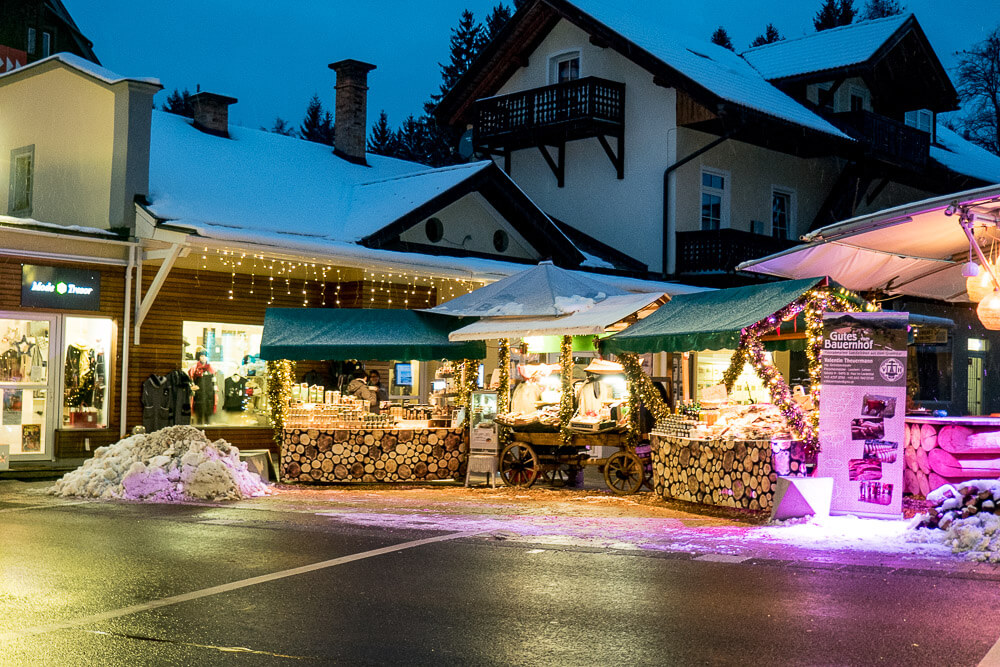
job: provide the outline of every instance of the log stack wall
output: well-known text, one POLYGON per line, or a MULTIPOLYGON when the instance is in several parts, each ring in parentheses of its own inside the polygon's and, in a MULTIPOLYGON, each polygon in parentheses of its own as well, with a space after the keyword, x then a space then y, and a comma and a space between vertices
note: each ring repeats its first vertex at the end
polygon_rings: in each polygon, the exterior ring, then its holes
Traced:
POLYGON ((771 445, 767 440, 753 441, 731 440, 718 441, 696 440, 672 436, 652 435, 651 440, 654 489, 656 494, 664 498, 704 504, 753 510, 771 510, 777 475, 773 468, 771 445))
POLYGON ((468 441, 466 428, 450 429, 328 430, 306 429, 285 429, 281 450, 282 480, 292 482, 414 482, 461 478, 465 475, 468 458, 468 441))

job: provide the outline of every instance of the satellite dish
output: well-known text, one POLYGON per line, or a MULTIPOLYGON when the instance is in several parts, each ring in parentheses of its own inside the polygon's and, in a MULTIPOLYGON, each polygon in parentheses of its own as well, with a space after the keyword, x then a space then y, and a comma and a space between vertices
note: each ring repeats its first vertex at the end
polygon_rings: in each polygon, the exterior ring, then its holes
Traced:
POLYGON ((473 155, 474 151, 473 140, 473 129, 468 129, 460 136, 458 147, 458 152, 461 157, 465 159, 470 159, 473 155))

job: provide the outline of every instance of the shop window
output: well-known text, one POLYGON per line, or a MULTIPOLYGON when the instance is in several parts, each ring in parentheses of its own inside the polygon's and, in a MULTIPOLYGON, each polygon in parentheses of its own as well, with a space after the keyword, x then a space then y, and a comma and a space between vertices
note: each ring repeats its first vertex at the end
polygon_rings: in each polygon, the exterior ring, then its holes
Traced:
POLYGON ((950 337, 946 337, 944 342, 926 343, 916 342, 908 346, 908 378, 907 387, 909 396, 916 402, 950 402, 952 398, 953 355, 950 337))
POLYGON ((24 217, 30 216, 32 212, 34 156, 34 145, 15 149, 11 151, 11 159, 9 201, 8 209, 10 215, 24 217))
POLYGON ((721 172, 703 169, 701 176, 701 230, 717 230, 728 225, 728 208, 726 184, 728 176, 721 172))
POLYGON ((183 357, 182 368, 192 381, 193 390, 191 423, 198 426, 265 427, 270 425, 266 399, 267 381, 266 363, 258 358, 263 326, 208 322, 184 321, 183 326, 183 357))
POLYGON ((48 391, 49 367, 48 369, 50 320, 0 319, 0 445, 7 445, 11 455, 34 454, 42 455, 47 449, 44 439, 47 435, 45 426, 48 391))
POLYGON ((108 373, 112 359, 113 322, 109 319, 101 318, 67 317, 65 321, 65 347, 63 351, 64 382, 62 428, 107 428, 108 424, 110 383, 108 373))

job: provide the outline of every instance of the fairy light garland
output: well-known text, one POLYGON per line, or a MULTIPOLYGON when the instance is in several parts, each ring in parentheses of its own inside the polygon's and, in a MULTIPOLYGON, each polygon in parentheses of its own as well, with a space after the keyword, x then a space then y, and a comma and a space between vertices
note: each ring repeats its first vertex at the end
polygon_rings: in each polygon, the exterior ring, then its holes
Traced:
POLYGON ((569 444, 572 437, 569 425, 574 413, 574 398, 572 388, 572 372, 573 368, 572 351, 572 336, 563 336, 560 343, 560 358, 561 386, 562 392, 558 410, 560 433, 564 444, 569 444))
MULTIPOLYGON (((655 387, 651 378, 643 371, 638 355, 631 353, 618 353, 617 357, 624 370, 629 393, 629 409, 635 416, 635 428, 638 428, 638 420, 639 404, 645 405, 657 421, 667 418, 671 413, 670 408, 655 387)), ((633 419, 630 415, 630 424, 633 419)))
POLYGON ((267 397, 269 414, 274 431, 274 439, 280 446, 282 442, 283 431, 288 415, 288 404, 291 397, 291 392, 295 379, 295 363, 288 360, 267 361, 267 397))

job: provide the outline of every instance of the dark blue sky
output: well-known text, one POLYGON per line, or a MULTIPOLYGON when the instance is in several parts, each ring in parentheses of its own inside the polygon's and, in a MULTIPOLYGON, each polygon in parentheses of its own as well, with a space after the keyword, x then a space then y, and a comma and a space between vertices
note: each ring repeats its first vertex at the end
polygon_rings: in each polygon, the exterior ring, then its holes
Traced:
MULTIPOLYGON (((298 124, 311 94, 319 93, 325 105, 332 106, 335 75, 326 64, 346 57, 375 63, 378 69, 370 74, 369 123, 386 108, 394 127, 409 113, 420 114, 424 100, 440 85, 439 63, 447 59, 449 33, 466 7, 482 19, 498 0, 433 0, 429 2, 390 0, 375 2, 336 0, 289 0, 281 1, 241 0, 64 0, 75 20, 90 39, 103 65, 123 75, 159 77, 167 90, 201 85, 203 89, 239 98, 239 103, 231 109, 234 122, 249 126, 271 125, 276 115, 298 124)), ((725 25, 738 49, 746 46, 771 20, 788 38, 813 32, 811 20, 821 0, 715 0, 711 3, 659 1, 657 10, 666 23, 707 39, 716 26, 725 25)), ((909 11, 914 12, 946 67, 954 65, 953 52, 982 39, 1000 20, 999 0, 903 0, 909 11)), ((166 90, 156 98, 162 103, 166 90)))

